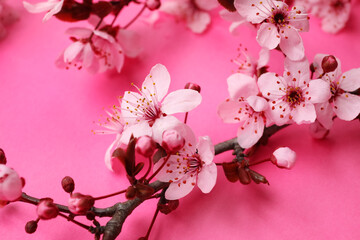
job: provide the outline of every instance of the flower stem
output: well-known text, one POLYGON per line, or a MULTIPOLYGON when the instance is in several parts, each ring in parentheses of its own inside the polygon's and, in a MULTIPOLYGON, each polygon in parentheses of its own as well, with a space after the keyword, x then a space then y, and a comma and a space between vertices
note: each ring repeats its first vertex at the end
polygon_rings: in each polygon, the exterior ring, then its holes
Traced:
POLYGON ((138 13, 128 24, 123 27, 123 29, 127 29, 131 24, 135 22, 135 21, 143 12, 146 8, 146 4, 144 4, 144 5, 140 11, 138 13))
POLYGON ((77 225, 87 230, 90 230, 91 228, 91 226, 88 226, 75 220, 72 218, 62 213, 59 213, 59 217, 60 216, 77 225))
POLYGON ((269 158, 267 159, 265 159, 254 163, 250 163, 249 166, 252 166, 260 164, 266 162, 271 161, 271 159, 269 158))
POLYGON ((159 212, 159 208, 157 206, 155 213, 153 217, 150 225, 146 235, 144 238, 147 240, 149 236, 153 226, 157 217, 159 212))
POLYGON ((150 182, 160 171, 165 165, 169 159, 171 155, 168 155, 161 166, 160 166, 154 174, 149 177, 148 182, 150 182))
POLYGON ((121 190, 121 191, 106 195, 94 198, 94 200, 99 200, 107 198, 121 194, 126 192, 126 188, 125 190, 121 190))
POLYGON ((141 182, 146 179, 146 178, 150 172, 152 164, 152 160, 150 156, 148 159, 149 160, 149 164, 148 169, 144 176, 142 178, 141 177, 139 181, 141 182))

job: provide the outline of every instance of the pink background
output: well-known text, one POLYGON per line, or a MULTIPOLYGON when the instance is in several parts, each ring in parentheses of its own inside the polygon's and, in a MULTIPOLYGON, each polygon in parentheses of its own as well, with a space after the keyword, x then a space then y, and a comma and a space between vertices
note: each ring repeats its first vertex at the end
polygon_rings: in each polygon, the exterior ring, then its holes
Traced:
MULTIPOLYGON (((171 90, 182 88, 187 81, 199 83, 202 88, 203 103, 190 114, 188 122, 198 136, 209 135, 215 143, 235 137, 237 126, 223 124, 216 113, 217 105, 228 97, 226 79, 237 67, 229 61, 237 55, 236 49, 239 43, 248 47, 250 53, 256 57, 259 48, 255 40, 256 31, 243 26, 241 36, 235 37, 228 33, 229 23, 222 20, 214 10, 212 27, 203 35, 194 34, 170 17, 165 17, 152 29, 140 21, 131 27, 143 38, 143 51, 139 59, 127 59, 122 73, 111 72, 103 74, 91 75, 85 71, 57 69, 53 61, 70 42, 63 32, 69 27, 77 25, 59 22, 55 18, 42 25, 42 14, 32 15, 21 9, 21 3, 16 3, 22 18, 10 28, 8 37, 0 42, 0 147, 5 150, 9 165, 19 172, 27 181, 24 192, 37 197, 53 197, 57 203, 66 203, 68 195, 61 190, 60 181, 67 174, 76 180, 76 191, 98 196, 118 191, 128 186, 125 177, 116 175, 108 171, 103 162, 104 152, 116 136, 94 135, 90 130, 99 128, 96 123, 104 113, 103 109, 117 103, 116 97, 130 88, 131 81, 140 85, 152 66, 160 62, 167 67, 172 77, 171 90)), ((359 173, 360 137, 359 122, 345 122, 336 120, 330 135, 323 141, 313 140, 308 133, 308 126, 291 126, 275 135, 258 155, 258 159, 267 158, 277 146, 289 146, 297 152, 298 158, 295 168, 291 171, 281 170, 268 163, 253 168, 265 175, 271 186, 251 184, 247 186, 228 182, 219 167, 217 184, 211 193, 206 195, 196 189, 188 196, 180 201, 180 208, 168 216, 160 215, 151 234, 151 239, 334 239, 360 239, 360 209, 359 204, 360 190, 359 173)), ((60 218, 49 221, 41 221, 37 232, 30 236, 23 231, 25 223, 36 218, 35 207, 21 203, 14 203, 0 210, 0 240, 27 240, 94 239, 88 232, 60 218)), ((359 4, 354 6, 348 26, 336 36, 321 32, 319 19, 311 18, 311 32, 302 34, 307 56, 311 62, 316 53, 331 53, 341 59, 343 72, 360 66, 360 25, 359 4)), ((145 235, 156 205, 155 200, 149 200, 133 212, 126 222, 119 239, 135 239, 145 235)), ((271 59, 271 70, 281 74, 283 70, 282 55, 274 52, 271 59)), ((123 195, 97 202, 96 207, 105 207, 117 201, 124 201, 123 195)), ((215 162, 228 161, 232 159, 229 152, 216 157, 215 162)))

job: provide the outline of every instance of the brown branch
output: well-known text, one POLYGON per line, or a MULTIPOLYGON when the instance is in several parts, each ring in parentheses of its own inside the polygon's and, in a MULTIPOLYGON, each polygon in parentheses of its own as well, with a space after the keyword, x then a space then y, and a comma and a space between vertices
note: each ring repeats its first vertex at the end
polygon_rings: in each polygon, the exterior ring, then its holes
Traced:
MULTIPOLYGON (((94 207, 90 209, 96 216, 101 217, 112 217, 108 222, 104 228, 103 240, 113 240, 120 234, 123 224, 128 216, 131 214, 134 209, 147 199, 136 198, 123 202, 117 203, 111 207, 105 208, 96 208, 94 207)), ((231 150, 234 150, 233 155, 236 155, 236 159, 240 161, 245 157, 243 153, 244 149, 240 147, 237 141, 237 137, 220 143, 214 146, 215 151, 215 155, 231 150)), ((266 144, 268 138, 274 134, 278 131, 284 128, 289 125, 278 126, 274 125, 270 127, 265 129, 262 137, 258 142, 262 144, 266 144)), ((167 187, 170 184, 168 183, 156 181, 148 185, 153 188, 155 193, 167 187)), ((35 205, 37 205, 40 199, 35 198, 23 193, 20 201, 26 202, 35 205)), ((60 211, 66 213, 71 213, 70 212, 67 206, 56 204, 60 211)))

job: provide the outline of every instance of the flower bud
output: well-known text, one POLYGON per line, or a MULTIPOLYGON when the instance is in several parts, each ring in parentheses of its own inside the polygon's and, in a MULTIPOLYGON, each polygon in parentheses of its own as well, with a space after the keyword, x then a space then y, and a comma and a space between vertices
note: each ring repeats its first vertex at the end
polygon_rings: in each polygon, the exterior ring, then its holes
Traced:
POLYGON ((70 193, 74 191, 75 185, 74 181, 71 177, 67 176, 65 176, 62 180, 62 182, 61 183, 63 188, 65 192, 70 193))
POLYGON ((84 195, 80 193, 75 193, 71 195, 68 202, 68 207, 71 212, 75 214, 84 214, 93 206, 95 202, 94 198, 89 195, 84 195))
POLYGON ((0 164, 4 164, 4 166, 7 162, 7 160, 4 152, 0 147, 0 164))
POLYGON ((160 8, 161 4, 160 0, 146 0, 146 5, 148 9, 152 11, 160 8))
POLYGON ((158 206, 160 212, 166 215, 170 213, 176 209, 179 205, 179 200, 169 200, 168 202, 164 204, 165 203, 160 203, 159 201, 158 206))
POLYGON ((330 132, 329 129, 325 128, 317 119, 315 122, 310 124, 309 128, 310 134, 313 138, 318 139, 324 139, 329 133, 330 132))
POLYGON ((39 218, 43 220, 48 220, 57 217, 59 213, 59 210, 57 206, 53 203, 53 199, 49 198, 43 198, 45 199, 41 199, 37 206, 37 214, 39 218))
POLYGON ((185 144, 185 139, 180 135, 178 131, 174 130, 167 130, 163 132, 162 139, 162 146, 167 152, 171 153, 175 153, 181 149, 185 144))
POLYGON ((27 222, 25 226, 25 230, 28 234, 32 234, 33 233, 37 230, 38 222, 39 221, 33 221, 35 220, 27 222))
POLYGON ((135 148, 137 152, 146 157, 151 157, 156 149, 156 144, 154 140, 151 137, 147 136, 142 136, 137 139, 137 140, 135 148))
POLYGON ((324 74, 330 72, 334 71, 338 66, 338 63, 336 59, 333 55, 329 55, 324 57, 321 64, 324 74))
POLYGON ((202 88, 198 85, 194 83, 189 83, 191 82, 187 83, 185 86, 185 89, 191 89, 196 91, 200 93, 201 89, 202 88))
POLYGON ((287 168, 289 169, 293 167, 295 163, 296 158, 296 154, 294 151, 287 147, 280 147, 274 151, 272 156, 271 157, 271 161, 280 168, 287 168))
POLYGON ((0 164, 0 200, 3 201, 13 201, 17 199, 21 196, 22 192, 22 182, 18 174, 12 169, 6 166, 7 165, 0 164))

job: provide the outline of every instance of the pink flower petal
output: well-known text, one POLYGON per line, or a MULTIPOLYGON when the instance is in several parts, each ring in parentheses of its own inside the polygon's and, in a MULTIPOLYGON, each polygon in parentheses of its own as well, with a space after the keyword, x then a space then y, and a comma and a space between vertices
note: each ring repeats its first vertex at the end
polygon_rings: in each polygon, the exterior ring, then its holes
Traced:
POLYGON ((192 177, 189 177, 185 179, 181 179, 183 180, 181 182, 177 182, 171 183, 165 193, 165 198, 169 200, 176 200, 181 198, 185 196, 191 192, 194 187, 196 183, 196 176, 192 177))
POLYGON ((296 106, 297 107, 293 109, 292 114, 293 120, 298 124, 306 124, 314 122, 316 118, 316 113, 314 105, 311 103, 301 103, 300 105, 296 106))
POLYGON ((65 0, 61 0, 61 1, 55 4, 50 10, 50 11, 46 13, 42 21, 45 22, 49 20, 53 15, 59 13, 61 11, 64 1, 65 0))
POLYGON ((78 27, 72 27, 74 28, 70 28, 65 31, 66 34, 73 36, 80 39, 85 39, 89 37, 91 35, 92 31, 92 30, 86 28, 78 27))
POLYGON ((332 108, 328 101, 324 103, 319 104, 315 104, 316 113, 317 115, 317 119, 321 124, 321 125, 327 129, 331 129, 331 128, 333 124, 333 119, 334 113, 332 108))
POLYGON ((31 13, 38 13, 48 11, 53 8, 57 3, 58 5, 58 1, 52 1, 42 2, 34 4, 30 4, 29 2, 23 1, 23 6, 24 4, 25 9, 31 13))
POLYGON ((245 0, 235 0, 234 3, 235 8, 236 8, 240 15, 244 16, 249 22, 256 24, 256 23, 260 23, 267 18, 270 14, 264 14, 270 11, 267 10, 272 8, 271 7, 268 3, 268 1, 263 1, 264 4, 260 4, 261 1, 245 0))
POLYGON ((90 44, 88 43, 87 43, 84 48, 82 58, 82 64, 84 68, 90 68, 93 63, 94 59, 94 53, 92 49, 90 44))
POLYGON ((162 102, 161 111, 167 114, 171 114, 183 112, 187 112, 193 109, 198 106, 201 102, 202 98, 199 92, 196 91, 191 89, 182 89, 171 92, 167 95, 162 102))
POLYGON ((201 157, 201 160, 206 164, 210 164, 213 160, 215 152, 213 143, 212 142, 210 138, 211 137, 205 136, 203 137, 199 137, 199 140, 197 146, 198 153, 201 157))
POLYGON ((269 61, 270 57, 270 53, 269 49, 265 48, 262 48, 259 53, 259 57, 257 67, 257 69, 259 69, 267 65, 269 61))
POLYGON ((285 69, 284 73, 284 77, 287 77, 291 83, 293 80, 293 78, 296 78, 296 83, 298 87, 302 87, 306 85, 310 80, 310 72, 309 63, 306 57, 304 57, 304 58, 298 61, 294 61, 289 58, 285 58, 284 65, 284 69, 285 69))
POLYGON ((218 114, 222 120, 226 123, 237 123, 240 121, 245 121, 241 119, 244 117, 244 114, 238 112, 240 108, 244 107, 246 106, 246 102, 243 101, 241 102, 233 100, 228 100, 230 101, 225 101, 219 105, 218 110, 218 114))
POLYGON ((224 9, 219 12, 220 17, 227 21, 233 22, 237 22, 245 20, 243 16, 241 16, 238 12, 234 11, 236 12, 231 12, 225 9, 224 9))
POLYGON ((360 111, 360 96, 355 95, 348 93, 343 93, 335 98, 334 102, 334 106, 333 110, 339 118, 343 120, 350 121, 357 117, 359 115, 360 111))
POLYGON ((279 77, 274 73, 269 72, 264 74, 263 74, 259 77, 258 81, 258 85, 261 92, 264 97, 268 99, 275 100, 285 95, 284 91, 279 89, 286 89, 285 84, 283 78, 279 77))
POLYGON ((128 144, 131 136, 132 134, 134 137, 138 137, 146 135, 148 136, 152 136, 152 129, 147 122, 140 122, 142 123, 135 124, 128 127, 123 130, 120 141, 121 143, 128 144))
POLYGON ((290 106, 281 99, 279 99, 275 101, 270 101, 270 107, 268 112, 271 118, 276 124, 276 125, 281 126, 285 124, 289 123, 290 119, 290 113, 291 111, 290 106))
POLYGON ((137 110, 135 110, 140 102, 139 102, 142 97, 141 95, 135 92, 127 91, 126 91, 122 99, 121 106, 122 109, 121 114, 125 121, 129 123, 135 123, 136 121, 136 114, 137 110))
POLYGON ((257 115, 258 118, 256 122, 254 117, 253 117, 249 119, 240 127, 238 129, 237 136, 237 140, 239 144, 242 148, 249 148, 256 144, 261 137, 263 133, 264 129, 264 122, 261 116, 257 115))
POLYGON ((65 49, 64 54, 64 61, 67 62, 72 62, 79 54, 83 49, 84 48, 84 44, 78 41, 75 42, 70 45, 70 46, 65 49))
POLYGON ((233 74, 227 79, 228 89, 231 99, 236 100, 242 97, 246 98, 247 97, 253 95, 257 95, 259 91, 257 86, 256 81, 254 78, 244 74, 240 73, 236 73, 234 74, 233 74))
POLYGON ((340 82, 339 87, 344 90, 347 91, 351 92, 356 90, 360 88, 360 68, 356 68, 358 69, 353 69, 346 72, 342 74, 342 75, 340 78, 340 82))
POLYGON ((119 44, 123 47, 124 51, 124 52, 127 57, 134 58, 138 56, 142 50, 141 37, 135 32, 123 29, 120 29, 117 37, 119 44))
POLYGON ((195 10, 190 16, 190 13, 186 19, 188 28, 189 27, 194 33, 200 33, 204 32, 211 21, 211 17, 210 17, 209 13, 197 10, 195 10))
POLYGON ((3 164, 0 164, 0 179, 3 179, 0 183, 0 201, 12 201, 16 200, 21 196, 22 192, 22 182, 17 172, 3 164))
POLYGON ((268 102, 263 98, 258 96, 251 96, 246 99, 246 100, 251 107, 252 107, 254 111, 259 112, 265 111, 269 106, 268 102))
POLYGON ((159 101, 161 101, 167 93, 169 88, 170 82, 170 75, 165 66, 161 64, 156 64, 151 70, 149 74, 144 81, 142 85, 142 89, 145 94, 152 93, 154 93, 158 100, 159 101))
MULTIPOLYGON (((156 176, 156 179, 163 182, 176 181, 181 180, 185 176, 183 171, 178 169, 179 163, 178 164, 177 160, 179 157, 175 155, 171 155, 166 164, 159 172, 156 176)), ((157 162, 155 163, 153 168, 153 172, 156 172, 164 162, 166 158, 162 158, 157 162)))
POLYGON ((260 26, 259 30, 258 30, 256 39, 260 46, 263 47, 270 49, 270 50, 275 48, 279 45, 280 41, 280 36, 279 34, 276 26, 272 24, 268 23, 262 23, 260 26))
POLYGON ((322 103, 327 102, 330 98, 331 97, 330 84, 327 82, 323 80, 319 79, 316 79, 309 82, 309 86, 308 91, 309 89, 309 94, 306 96, 311 103, 322 103))
POLYGON ((297 30, 291 27, 284 27, 280 29, 281 38, 280 45, 279 43, 280 48, 286 56, 290 59, 294 61, 296 61, 300 60, 304 58, 304 48, 302 40, 297 30))
POLYGON ((215 185, 217 177, 217 167, 215 163, 211 163, 211 164, 203 166, 199 174, 198 175, 198 180, 197 184, 200 189, 203 193, 208 193, 212 190, 215 185))
POLYGON ((308 32, 309 30, 309 25, 308 16, 306 13, 306 9, 302 6, 296 6, 296 11, 297 13, 294 17, 296 18, 290 18, 289 20, 289 24, 298 30, 302 32, 308 32))

